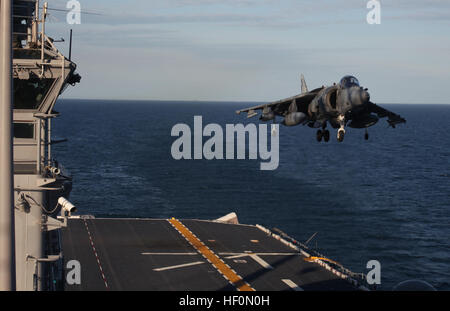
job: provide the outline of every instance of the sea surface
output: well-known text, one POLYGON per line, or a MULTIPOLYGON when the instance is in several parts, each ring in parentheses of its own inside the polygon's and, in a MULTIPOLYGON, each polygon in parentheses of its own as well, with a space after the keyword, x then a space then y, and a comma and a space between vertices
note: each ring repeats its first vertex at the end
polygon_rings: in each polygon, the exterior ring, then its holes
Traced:
POLYGON ((330 143, 317 143, 315 136, 316 130, 305 126, 287 127, 280 126, 279 165, 275 171, 260 171, 260 160, 174 160, 171 154, 171 147, 176 138, 171 136, 172 126, 183 122, 194 129, 194 116, 203 116, 203 124, 216 123, 222 125, 225 133, 225 124, 259 122, 256 118, 247 120, 245 115, 236 115, 235 110, 250 106, 254 103, 78 100, 59 100, 55 109, 62 115, 53 122, 53 139, 68 138, 69 142, 53 146, 53 155, 72 174, 74 181, 71 199, 77 206, 79 213, 105 217, 123 217, 215 219, 230 212, 236 212, 241 223, 263 225, 269 228, 277 227, 302 243, 317 233, 308 245, 355 272, 367 273, 366 263, 370 260, 378 260, 381 265, 381 289, 390 290, 401 281, 413 279, 425 280, 439 290, 450 290, 450 105, 381 105, 405 117, 408 121, 394 129, 388 128, 385 118, 369 129, 370 140, 364 141, 364 130, 348 129, 343 143, 337 143, 335 130, 331 131, 330 143))

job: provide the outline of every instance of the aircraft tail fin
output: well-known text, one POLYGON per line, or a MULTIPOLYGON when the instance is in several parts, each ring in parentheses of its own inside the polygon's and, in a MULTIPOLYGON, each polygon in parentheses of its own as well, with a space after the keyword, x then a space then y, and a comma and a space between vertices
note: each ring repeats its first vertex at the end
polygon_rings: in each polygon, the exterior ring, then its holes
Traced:
POLYGON ((303 74, 301 74, 301 92, 304 93, 308 92, 308 90, 305 79, 303 74))

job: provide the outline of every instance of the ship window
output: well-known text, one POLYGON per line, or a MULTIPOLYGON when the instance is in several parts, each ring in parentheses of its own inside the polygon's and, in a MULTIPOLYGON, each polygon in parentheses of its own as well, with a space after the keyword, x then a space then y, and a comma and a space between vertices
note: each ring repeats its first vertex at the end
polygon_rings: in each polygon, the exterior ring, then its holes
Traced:
POLYGON ((14 130, 14 138, 18 138, 33 139, 34 137, 34 123, 14 123, 13 132, 14 130))
POLYGON ((38 108, 47 94, 55 79, 39 79, 35 78, 24 80, 16 78, 14 80, 14 109, 38 109, 38 108))

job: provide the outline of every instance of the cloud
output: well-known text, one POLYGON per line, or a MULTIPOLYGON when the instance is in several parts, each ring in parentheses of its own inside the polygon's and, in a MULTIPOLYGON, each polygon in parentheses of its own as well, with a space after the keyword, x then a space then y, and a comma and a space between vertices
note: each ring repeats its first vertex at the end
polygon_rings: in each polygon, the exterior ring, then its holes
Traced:
MULTIPOLYGON (((103 12, 101 16, 82 15, 82 25, 66 26, 64 13, 52 11, 56 21, 48 25, 48 32, 56 38, 67 33, 69 28, 74 28, 74 55, 84 82, 71 93, 73 97, 104 97, 169 99, 268 100, 295 94, 299 88, 298 74, 303 71, 312 85, 330 84, 347 72, 359 75, 372 86, 377 83, 384 86, 377 90, 378 99, 392 98, 398 88, 412 90, 401 94, 408 101, 426 101, 420 90, 424 86, 428 91, 450 79, 449 29, 442 26, 450 20, 450 1, 382 0, 382 25, 373 27, 365 23, 367 11, 365 0, 234 0, 190 0, 128 1, 98 0, 93 2, 81 1, 83 11, 103 12), (396 81, 390 84, 384 80, 396 81)), ((444 102, 448 96, 438 89, 434 96, 444 102)), ((57 1, 63 8, 66 1, 57 1)))

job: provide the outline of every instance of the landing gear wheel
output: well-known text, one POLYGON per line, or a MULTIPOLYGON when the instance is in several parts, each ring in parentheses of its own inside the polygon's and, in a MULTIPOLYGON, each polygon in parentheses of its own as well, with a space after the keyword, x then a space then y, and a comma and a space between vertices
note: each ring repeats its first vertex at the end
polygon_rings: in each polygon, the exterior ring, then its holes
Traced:
POLYGON ((339 131, 338 129, 337 138, 338 142, 342 142, 344 139, 345 131, 340 129, 339 131))
POLYGON ((323 138, 325 142, 328 142, 330 138, 330 134, 329 130, 325 130, 323 133, 323 138))
POLYGON ((368 140, 369 139, 369 135, 367 131, 367 129, 366 129, 364 137, 365 140, 368 140))
POLYGON ((318 130, 316 136, 317 141, 320 142, 322 141, 323 134, 321 130, 318 130))

